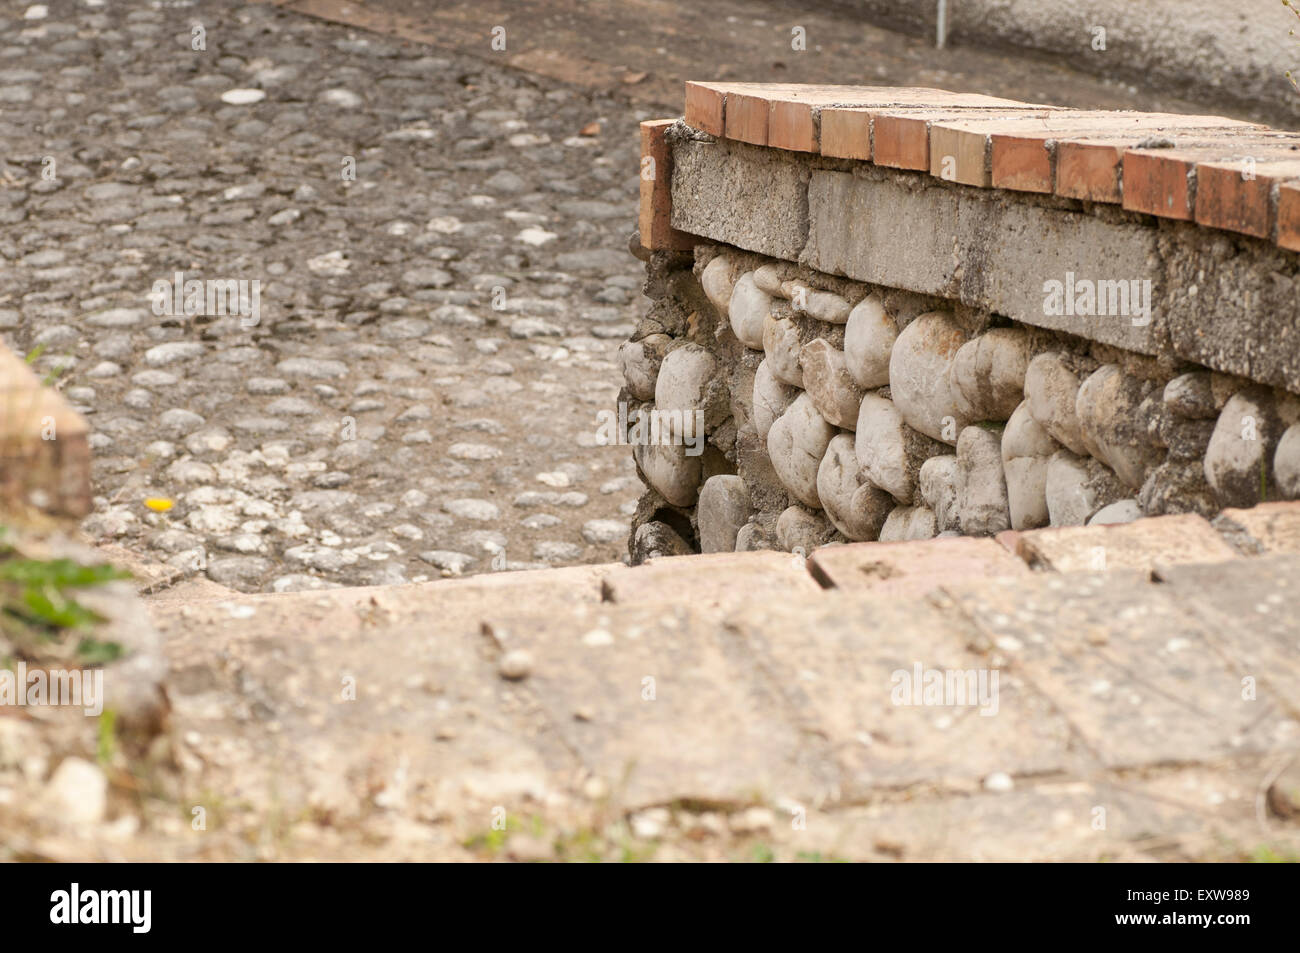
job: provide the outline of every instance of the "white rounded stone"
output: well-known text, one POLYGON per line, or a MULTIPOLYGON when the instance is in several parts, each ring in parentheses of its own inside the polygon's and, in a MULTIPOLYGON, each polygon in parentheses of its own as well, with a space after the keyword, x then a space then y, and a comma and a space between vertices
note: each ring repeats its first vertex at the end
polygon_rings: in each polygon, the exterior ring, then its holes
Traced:
POLYGON ((782 290, 785 297, 790 300, 793 309, 817 320, 835 324, 844 324, 847 320, 850 310, 848 302, 839 295, 813 288, 800 281, 793 281, 784 283, 782 290))
POLYGON ((655 408, 693 414, 698 411, 704 414, 704 424, 706 432, 719 422, 718 416, 725 413, 727 402, 720 399, 717 390, 723 382, 718 373, 718 362, 705 348, 693 343, 686 343, 669 352, 662 361, 655 386, 655 408))
POLYGON ((683 445, 644 444, 635 446, 633 450, 634 457, 651 486, 672 505, 684 507, 693 505, 697 501, 702 467, 701 456, 691 456, 686 453, 687 448, 683 445))
POLYGON ((852 309, 846 322, 844 348, 848 371, 862 388, 868 390, 889 384, 890 356, 898 335, 895 321, 886 311, 878 295, 872 294, 865 298, 852 309))
POLYGON ((965 339, 960 327, 946 313, 932 312, 918 317, 901 332, 891 352, 889 381, 892 399, 906 423, 918 432, 950 445, 955 445, 961 429, 971 421, 959 410, 950 375, 955 356, 965 339))
POLYGON ((1046 499, 1051 526, 1083 526, 1102 507, 1125 497, 1125 489, 1110 470, 1092 457, 1081 457, 1062 449, 1052 456, 1048 462, 1046 480, 1046 499))
POLYGON ((700 282, 706 296, 721 315, 728 315, 734 284, 732 278, 733 265, 728 255, 720 254, 711 260, 701 273, 700 282))
POLYGON ((815 513, 797 505, 792 505, 780 513, 776 522, 776 531, 778 544, 783 551, 798 553, 806 556, 823 544, 833 535, 830 524, 822 513, 815 513))
POLYGON ((1047 468, 1050 457, 1061 447, 1031 415, 1026 402, 1022 402, 1013 412, 1002 434, 1001 451, 1004 476, 1006 481, 1011 527, 1017 530, 1035 528, 1047 525, 1049 518, 1046 494, 1047 468))
POLYGON ((875 539, 889 514, 896 504, 889 494, 870 483, 862 472, 855 453, 855 437, 841 433, 832 438, 819 466, 817 478, 818 494, 827 516, 835 527, 849 539, 858 541, 875 539))
POLYGON ((1085 379, 1077 391, 1075 408, 1082 441, 1089 453, 1109 466, 1124 483, 1135 489, 1142 487, 1147 469, 1160 462, 1161 452, 1151 442, 1139 409, 1154 385, 1127 374, 1116 364, 1108 364, 1100 367, 1085 379))
POLYGON ((1104 506, 1093 515, 1087 522, 1088 526, 1101 525, 1112 525, 1132 522, 1142 516, 1141 506, 1136 499, 1126 499, 1104 506))
POLYGON ((1300 424, 1293 424, 1283 433, 1274 455, 1273 468, 1280 492, 1286 499, 1300 499, 1300 424))
POLYGON ((765 358, 758 365, 754 378, 752 407, 755 430, 762 439, 766 440, 772 424, 788 408, 790 404, 799 394, 799 390, 776 379, 772 374, 765 358))
POLYGON ((749 495, 742 479, 734 475, 716 475, 706 480, 700 491, 696 513, 701 551, 705 553, 736 551, 736 534, 747 522, 752 511, 749 495))
POLYGON ((1076 402, 1080 381, 1065 363, 1061 354, 1049 352, 1035 356, 1030 362, 1026 370, 1024 394, 1031 415, 1054 439, 1076 454, 1087 454, 1087 449, 1082 438, 1076 411, 1076 402))
POLYGON ((43 810, 52 818, 70 827, 78 827, 103 821, 107 810, 108 782, 102 770, 93 763, 78 757, 66 757, 54 772, 45 788, 43 810))
POLYGON ((817 490, 817 474, 820 463, 835 432, 833 427, 819 414, 808 395, 801 394, 772 426, 767 439, 770 460, 778 478, 796 500, 814 509, 820 509, 821 505, 817 490))
POLYGON ((920 467, 928 457, 935 455, 939 445, 907 427, 895 403, 877 394, 865 394, 861 405, 855 435, 855 452, 859 463, 870 482, 888 492, 901 504, 912 504, 920 467))
POLYGON ((235 88, 222 93, 220 98, 225 103, 233 105, 247 105, 263 101, 266 97, 266 93, 261 89, 241 88, 235 88))
POLYGON ((771 309, 771 296, 758 288, 754 281, 753 273, 745 273, 736 283, 731 293, 728 309, 730 326, 737 339, 749 349, 764 350, 764 331, 771 309))
POLYGON ((637 341, 626 341, 620 347, 618 357, 628 391, 639 400, 653 400, 656 392, 656 384, 663 356, 672 340, 667 334, 656 333, 637 341))
POLYGON ((937 535, 935 515, 928 507, 895 507, 890 514, 881 530, 879 537, 879 542, 894 542, 929 539, 937 535))
POLYGON ((760 289, 772 296, 783 296, 783 288, 782 267, 770 263, 759 267, 753 272, 755 282, 760 289))
POLYGON ((1265 495, 1273 484, 1270 474, 1261 472, 1271 463, 1275 448, 1287 424, 1296 422, 1288 407, 1294 399, 1280 403, 1268 387, 1253 385, 1240 390, 1228 399, 1217 420, 1204 456, 1204 473, 1218 500, 1227 506, 1253 506, 1261 499, 1261 482, 1266 482, 1265 495))
POLYGON ((958 348, 952 369, 952 377, 960 410, 968 418, 975 421, 1005 421, 1022 401, 1025 374, 1031 356, 1028 335, 1021 327, 993 328, 958 348))

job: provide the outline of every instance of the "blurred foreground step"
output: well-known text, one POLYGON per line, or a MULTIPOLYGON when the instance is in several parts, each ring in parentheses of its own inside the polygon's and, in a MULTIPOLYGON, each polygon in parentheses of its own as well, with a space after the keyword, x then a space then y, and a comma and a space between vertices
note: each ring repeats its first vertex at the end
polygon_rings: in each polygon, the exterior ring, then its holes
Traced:
POLYGON ((90 456, 87 438, 88 429, 83 419, 71 409, 57 392, 44 385, 25 363, 0 344, 0 511, 32 507, 52 514, 79 517, 86 515, 92 507, 90 456))

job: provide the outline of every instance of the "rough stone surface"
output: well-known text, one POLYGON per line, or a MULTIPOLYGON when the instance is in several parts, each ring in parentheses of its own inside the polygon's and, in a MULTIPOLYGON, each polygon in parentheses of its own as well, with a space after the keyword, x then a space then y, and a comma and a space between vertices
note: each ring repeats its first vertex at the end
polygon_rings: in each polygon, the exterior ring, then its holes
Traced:
POLYGON ((804 388, 819 411, 832 425, 849 430, 855 429, 864 391, 848 372, 844 353, 819 337, 803 345, 800 358, 804 388))
POLYGON ((807 239, 808 229, 807 169, 780 153, 726 140, 708 143, 686 138, 673 146, 672 225, 677 229, 776 258, 797 261, 807 239))
POLYGON ((802 347, 797 326, 788 318, 769 316, 764 324, 762 342, 766 362, 772 375, 784 383, 799 388, 804 388, 803 371, 800 359, 802 347))
POLYGON ((1002 433, 972 425, 962 431, 957 442, 958 488, 958 506, 960 530, 967 535, 993 535, 1011 527, 1006 481, 1004 477, 1001 451, 1002 433))
POLYGON ((928 458, 922 465, 919 472, 919 493, 926 506, 934 512, 937 530, 941 533, 960 529, 959 493, 961 488, 961 476, 957 456, 952 453, 928 458))
POLYGON ((1062 449, 1051 457, 1047 466, 1045 487, 1046 501, 1051 526, 1083 526, 1102 507, 1124 498, 1127 489, 1106 466, 1091 457, 1080 457, 1062 449))
POLYGON ((1081 439, 1089 454, 1107 464, 1125 484, 1136 490, 1142 486, 1148 469, 1160 461, 1159 449, 1153 446, 1148 435, 1143 405, 1153 385, 1123 372, 1117 364, 1106 364, 1094 371, 1078 388, 1075 407, 1081 439))

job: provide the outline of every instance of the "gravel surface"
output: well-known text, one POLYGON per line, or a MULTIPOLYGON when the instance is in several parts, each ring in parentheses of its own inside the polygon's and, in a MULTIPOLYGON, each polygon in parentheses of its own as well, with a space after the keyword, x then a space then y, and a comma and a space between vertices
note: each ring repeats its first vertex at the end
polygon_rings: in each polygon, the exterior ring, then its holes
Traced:
POLYGON ((597 411, 615 406, 620 375, 614 357, 641 309, 641 264, 625 251, 636 212, 638 112, 609 97, 413 43, 363 34, 264 5, 57 2, 0 5, 0 303, 0 337, 20 354, 42 348, 35 362, 93 425, 96 506, 84 529, 245 592, 395 583, 503 568, 613 561, 624 557, 627 523, 642 489, 626 448, 596 446, 597 411), (177 312, 155 285, 183 280, 260 282, 257 315, 177 312), (143 503, 154 497, 174 503, 161 513, 143 503))

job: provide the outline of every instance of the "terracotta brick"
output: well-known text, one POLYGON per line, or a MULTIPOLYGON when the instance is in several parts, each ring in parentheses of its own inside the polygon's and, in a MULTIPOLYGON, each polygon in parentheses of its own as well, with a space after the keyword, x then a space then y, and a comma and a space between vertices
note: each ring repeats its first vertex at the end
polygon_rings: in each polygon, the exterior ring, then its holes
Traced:
POLYGON ((1169 114, 1139 114, 1117 113, 1117 117, 1132 117, 1132 133, 1127 135, 1125 125, 1119 124, 1103 133, 1079 132, 1057 138, 1055 144, 1055 193, 1061 196, 1099 202, 1118 203, 1122 202, 1121 171, 1124 150, 1140 147, 1142 143, 1156 137, 1167 137, 1176 141, 1191 137, 1199 140, 1220 134, 1227 128, 1253 134, 1267 132, 1267 127, 1222 117, 1169 114))
POLYGON ((641 245, 650 250, 682 250, 692 247, 697 239, 671 227, 671 183, 672 157, 665 138, 666 129, 676 120, 643 121, 640 125, 641 149, 641 171, 639 183, 639 209, 638 222, 641 245))
POLYGON ((1194 204, 1195 220, 1198 224, 1240 232, 1262 238, 1271 235, 1270 181, 1259 177, 1246 179, 1246 164, 1234 161, 1226 163, 1200 163, 1195 167, 1196 187, 1194 204))
POLYGON ((871 159, 877 163, 897 168, 928 170, 929 138, 928 122, 935 118, 956 118, 972 114, 987 115, 991 106, 1003 110, 1020 108, 1022 104, 973 94, 952 94, 934 90, 910 89, 890 90, 894 101, 880 104, 863 104, 842 109, 823 108, 822 113, 822 154, 835 157, 871 159), (877 138, 882 144, 878 150, 873 144, 877 138))
POLYGON ((712 135, 721 137, 725 134, 724 116, 726 93, 726 86, 719 84, 694 82, 688 81, 685 85, 685 106, 684 119, 688 125, 712 135))
MULTIPOLYGON (((1018 130, 1037 130, 1050 116, 1067 115, 1066 111, 1042 110, 1022 110, 978 117, 939 118, 929 122, 929 170, 932 175, 965 184, 986 187, 992 186, 990 160, 992 133, 1011 134, 1018 130)), ((1081 118, 1090 119, 1096 114, 1084 113, 1081 118)))
POLYGON ((820 111, 820 135, 819 148, 822 155, 834 157, 865 160, 872 159, 871 132, 871 113, 862 109, 854 108, 826 107, 820 111))
POLYGON ((991 183, 993 187, 1050 194, 1054 188, 1056 143, 1062 135, 1105 130, 1116 131, 1110 127, 1123 121, 1113 115, 1107 116, 1103 114, 1095 118, 1062 118, 1050 117, 1042 122, 1042 128, 997 129, 990 134, 991 183))
POLYGON ((798 151, 818 151, 821 147, 819 129, 826 124, 828 112, 832 126, 831 151, 822 154, 851 158, 869 158, 869 120, 864 134, 860 126, 849 130, 854 155, 840 156, 836 144, 836 123, 845 121, 844 109, 848 109, 848 117, 864 108, 890 106, 900 102, 929 101, 958 95, 935 90, 903 87, 884 87, 822 86, 810 85, 801 87, 788 87, 771 93, 768 132, 768 146, 798 151))
POLYGON ((1281 184, 1279 188, 1277 215, 1277 244, 1281 247, 1300 252, 1300 181, 1281 184))
POLYGON ((1126 209, 1174 219, 1192 220, 1194 216, 1194 193, 1192 184, 1196 160, 1169 150, 1131 150, 1125 150, 1122 161, 1122 205, 1126 209))
POLYGON ((1015 110, 1013 104, 998 109, 994 114, 988 109, 976 107, 957 109, 937 109, 929 107, 905 107, 870 111, 874 162, 887 167, 930 171, 930 127, 935 121, 986 117, 992 114, 1000 115, 1015 110))
MULTIPOLYGON (((1050 116, 1039 124, 1016 123, 1017 128, 996 130, 991 133, 992 186, 1000 188, 1047 193, 1054 191, 1055 181, 1060 175, 1058 154, 1065 141, 1096 138, 1122 142, 1135 147, 1145 140, 1161 134, 1180 135, 1195 130, 1198 135, 1215 134, 1216 129, 1228 127, 1256 130, 1265 128, 1242 122, 1218 117, 1116 111, 1093 113, 1089 115, 1064 113, 1050 116)), ((1120 201, 1118 167, 1122 153, 1111 148, 1111 169, 1100 177, 1103 188, 1115 203, 1120 201)), ((1078 197, 1101 200, 1086 194, 1078 197)))
POLYGON ((1243 157, 1250 156, 1258 163, 1293 159, 1298 153, 1292 146, 1300 145, 1300 135, 1288 133, 1222 133, 1198 140, 1193 132, 1175 139, 1180 143, 1173 148, 1125 150, 1122 168, 1123 206, 1127 209, 1170 218, 1193 220, 1195 215, 1196 167, 1203 163, 1229 164, 1236 161, 1240 172, 1243 157))
POLYGON ((769 107, 768 130, 768 145, 774 148, 806 152, 818 152, 818 131, 813 107, 805 102, 772 101, 769 107))
POLYGON ((1124 150, 1137 144, 1130 140, 1121 139, 1092 141, 1071 139, 1057 141, 1055 160, 1055 194, 1084 200, 1117 204, 1122 201, 1121 172, 1124 150))
POLYGON ((871 135, 873 146, 873 162, 888 167, 929 171, 929 126, 926 112, 918 112, 879 114, 871 118, 871 135))
POLYGON ((1238 160, 1227 163, 1199 163, 1196 170, 1197 186, 1195 204, 1195 220, 1202 225, 1234 231, 1262 238, 1271 238, 1274 233, 1273 189, 1280 181, 1300 176, 1300 151, 1297 159, 1277 161, 1256 161, 1238 160))
POLYGON ((766 145, 770 104, 768 98, 760 94, 745 93, 730 89, 726 94, 725 119, 725 134, 726 138, 757 145, 766 145))

